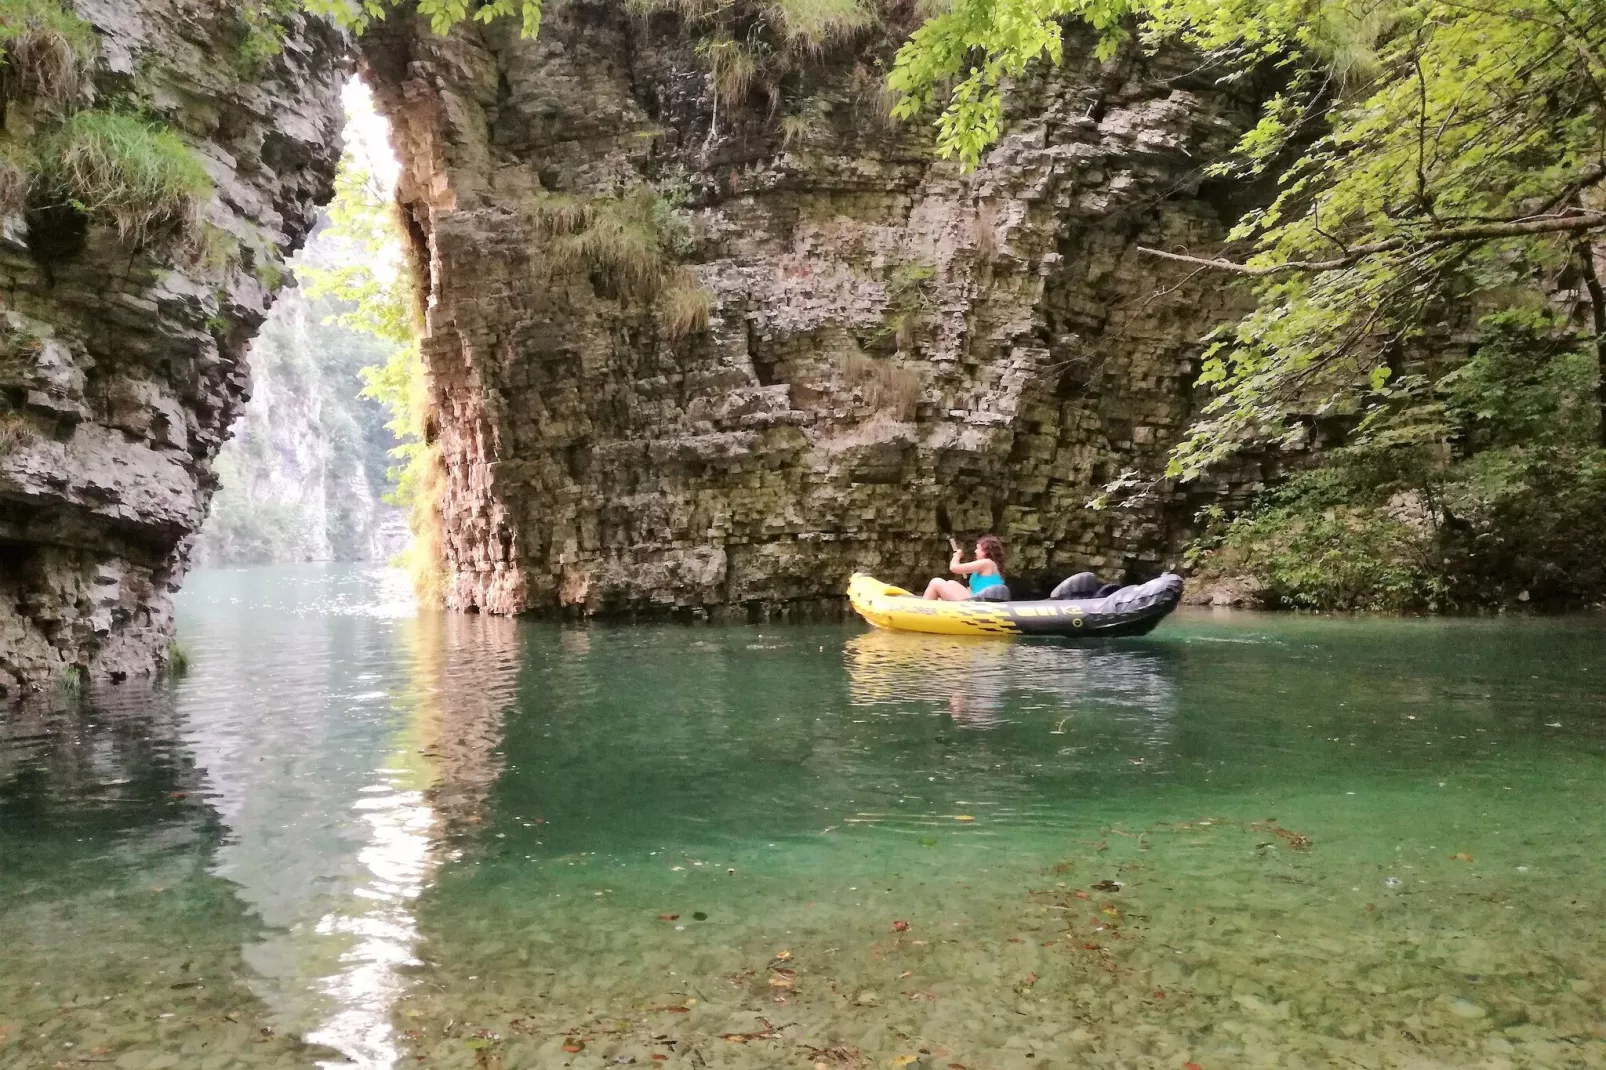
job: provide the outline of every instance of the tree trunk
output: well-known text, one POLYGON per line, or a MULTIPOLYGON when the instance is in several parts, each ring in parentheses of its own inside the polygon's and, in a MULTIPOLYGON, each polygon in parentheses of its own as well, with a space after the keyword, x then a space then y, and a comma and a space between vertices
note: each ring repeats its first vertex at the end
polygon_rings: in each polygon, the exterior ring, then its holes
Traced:
POLYGON ((1577 246, 1583 283, 1590 298, 1597 356, 1597 400, 1599 416, 1597 439, 1599 445, 1606 449, 1606 296, 1594 263, 1594 249, 1589 241, 1582 241, 1577 246))

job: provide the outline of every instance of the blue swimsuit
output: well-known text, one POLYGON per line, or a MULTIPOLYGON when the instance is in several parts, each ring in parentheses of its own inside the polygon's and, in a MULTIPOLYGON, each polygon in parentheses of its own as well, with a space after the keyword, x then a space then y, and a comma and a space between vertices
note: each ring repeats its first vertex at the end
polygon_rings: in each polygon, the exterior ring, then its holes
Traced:
POLYGON ((1004 581, 1000 575, 996 573, 991 574, 973 573, 969 574, 969 590, 972 598, 991 587, 1003 585, 1004 581))

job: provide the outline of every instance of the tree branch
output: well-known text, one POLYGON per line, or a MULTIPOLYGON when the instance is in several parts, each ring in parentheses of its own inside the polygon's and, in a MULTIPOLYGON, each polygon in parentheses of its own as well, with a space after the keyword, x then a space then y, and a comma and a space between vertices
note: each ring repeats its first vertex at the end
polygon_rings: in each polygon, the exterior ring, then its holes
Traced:
POLYGON ((1606 228, 1606 212, 1586 212, 1442 229, 1353 247, 1346 255, 1324 260, 1303 260, 1263 266, 1252 266, 1227 260, 1196 257, 1143 246, 1137 246, 1138 253, 1159 258, 1251 277, 1264 277, 1300 273, 1317 273, 1344 269, 1353 266, 1369 256, 1419 245, 1428 251, 1449 245, 1562 232, 1580 232, 1606 228))

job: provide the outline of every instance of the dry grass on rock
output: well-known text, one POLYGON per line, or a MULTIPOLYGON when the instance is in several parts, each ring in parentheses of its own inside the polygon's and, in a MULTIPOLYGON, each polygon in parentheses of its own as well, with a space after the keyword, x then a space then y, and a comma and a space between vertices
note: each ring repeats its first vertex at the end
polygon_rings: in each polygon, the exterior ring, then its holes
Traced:
POLYGON ((661 300, 662 319, 666 334, 673 340, 680 340, 707 329, 715 301, 715 295, 701 284, 691 271, 681 268, 674 272, 661 300))
POLYGON ((865 403, 873 410, 903 421, 913 420, 922 392, 921 378, 915 370, 899 364, 894 358, 874 358, 858 350, 844 355, 840 362, 843 379, 854 389, 860 392, 865 403))

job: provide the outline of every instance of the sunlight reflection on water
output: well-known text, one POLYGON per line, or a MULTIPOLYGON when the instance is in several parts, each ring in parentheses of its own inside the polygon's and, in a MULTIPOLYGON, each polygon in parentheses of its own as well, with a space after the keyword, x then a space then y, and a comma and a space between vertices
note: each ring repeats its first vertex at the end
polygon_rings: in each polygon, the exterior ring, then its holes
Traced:
MULTIPOLYGON (((420 936, 413 906, 435 866, 430 835, 435 816, 420 790, 398 790, 399 776, 385 782, 386 795, 370 795, 354 804, 370 831, 370 843, 358 855, 374 879, 352 893, 369 904, 367 911, 328 914, 316 924, 319 935, 341 934, 355 938, 357 943, 341 956, 342 972, 322 980, 322 988, 339 1008, 320 1026, 307 1034, 308 1042, 325 1044, 341 1052, 349 1062, 321 1061, 318 1065, 329 1068, 353 1065, 364 1070, 389 1070, 401 1056, 392 1022, 393 1005, 408 985, 401 968, 419 964, 414 952, 420 936)), ((398 775, 401 770, 381 770, 398 775)))

